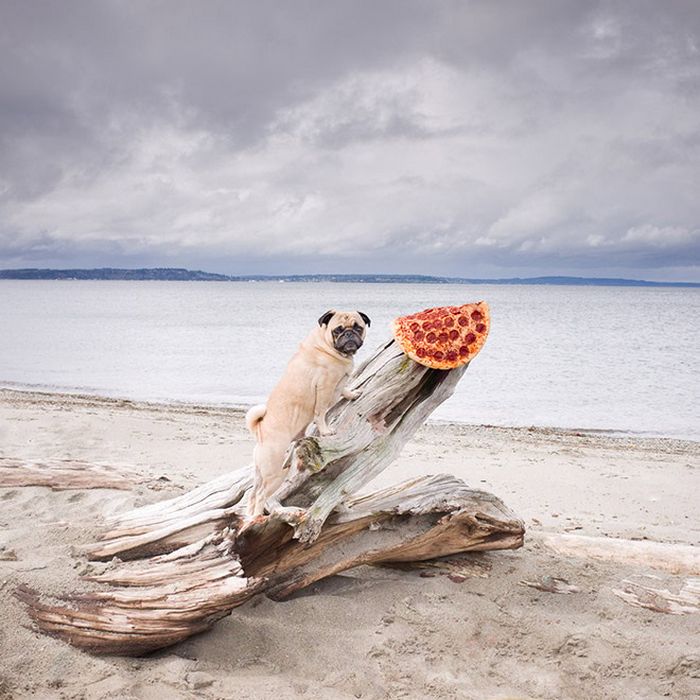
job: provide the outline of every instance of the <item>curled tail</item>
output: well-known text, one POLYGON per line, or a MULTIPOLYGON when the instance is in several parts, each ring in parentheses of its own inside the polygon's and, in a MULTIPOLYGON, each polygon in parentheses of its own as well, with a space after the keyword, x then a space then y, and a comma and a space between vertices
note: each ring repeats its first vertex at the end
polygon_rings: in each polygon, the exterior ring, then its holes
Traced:
POLYGON ((266 405, 262 404, 261 405, 257 405, 248 410, 245 417, 246 426, 253 435, 257 442, 262 442, 261 426, 261 422, 265 415, 267 410, 266 405))

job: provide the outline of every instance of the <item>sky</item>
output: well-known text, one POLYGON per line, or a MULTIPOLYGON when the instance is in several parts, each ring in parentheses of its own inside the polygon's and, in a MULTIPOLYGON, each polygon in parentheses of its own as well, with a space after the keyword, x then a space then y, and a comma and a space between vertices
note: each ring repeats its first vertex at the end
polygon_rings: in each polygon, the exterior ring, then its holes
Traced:
POLYGON ((0 0, 0 267, 186 267, 233 274, 320 273, 420 273, 471 277, 556 275, 615 276, 700 282, 700 3, 695 0, 588 2, 584 0, 354 0, 236 1, 127 0, 0 0))

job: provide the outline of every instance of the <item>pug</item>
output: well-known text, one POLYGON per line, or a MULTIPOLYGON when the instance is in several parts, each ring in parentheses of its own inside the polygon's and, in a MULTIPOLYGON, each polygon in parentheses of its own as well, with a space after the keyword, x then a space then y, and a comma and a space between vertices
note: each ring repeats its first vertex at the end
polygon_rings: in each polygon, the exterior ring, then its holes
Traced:
POLYGON ((327 410, 342 397, 349 400, 358 398, 360 394, 348 389, 346 385, 353 368, 353 356, 362 345, 371 322, 369 317, 362 312, 329 310, 319 318, 318 325, 306 338, 290 361, 280 381, 272 391, 265 405, 254 406, 246 413, 246 424, 256 441, 254 452, 255 478, 248 506, 249 516, 263 515, 268 500, 284 480, 286 472, 283 467, 288 448, 293 441, 303 437, 312 421, 322 436, 333 434, 326 421, 327 410))

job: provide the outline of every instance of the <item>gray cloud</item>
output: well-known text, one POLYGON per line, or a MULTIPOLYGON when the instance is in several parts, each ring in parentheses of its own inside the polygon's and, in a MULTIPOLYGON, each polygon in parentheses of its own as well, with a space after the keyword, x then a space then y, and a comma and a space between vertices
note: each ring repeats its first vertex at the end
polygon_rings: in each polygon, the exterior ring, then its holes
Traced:
POLYGON ((696 192, 700 171, 700 14, 697 2, 406 2, 103 2, 32 3, 7 1, 0 6, 0 265, 199 265, 228 272, 329 271, 443 272, 466 275, 567 273, 644 275, 652 278, 700 279, 700 225, 696 192))

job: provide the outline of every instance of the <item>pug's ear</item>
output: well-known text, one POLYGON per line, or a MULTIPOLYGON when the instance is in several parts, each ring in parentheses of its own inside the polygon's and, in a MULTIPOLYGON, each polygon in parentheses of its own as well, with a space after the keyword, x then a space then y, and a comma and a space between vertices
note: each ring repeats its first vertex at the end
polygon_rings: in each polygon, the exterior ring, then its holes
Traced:
POLYGON ((368 327, 371 325, 371 321, 369 317, 364 313, 358 311, 359 314, 368 327))
POLYGON ((318 320, 319 326, 327 325, 335 313, 335 311, 333 310, 329 310, 321 316, 318 320))

